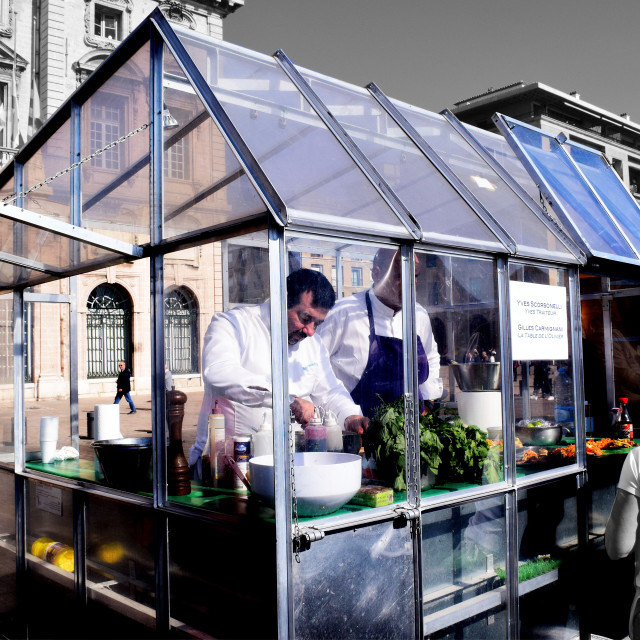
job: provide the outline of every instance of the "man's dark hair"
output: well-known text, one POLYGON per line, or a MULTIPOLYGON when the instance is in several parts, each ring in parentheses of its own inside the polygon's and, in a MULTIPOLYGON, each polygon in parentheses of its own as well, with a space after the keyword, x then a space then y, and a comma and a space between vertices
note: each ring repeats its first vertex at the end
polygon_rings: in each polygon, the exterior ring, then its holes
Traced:
POLYGON ((312 294, 312 307, 330 310, 335 304, 336 296, 331 284, 324 275, 317 271, 310 269, 300 269, 291 273, 287 278, 287 307, 291 308, 298 303, 302 294, 310 291, 312 294))

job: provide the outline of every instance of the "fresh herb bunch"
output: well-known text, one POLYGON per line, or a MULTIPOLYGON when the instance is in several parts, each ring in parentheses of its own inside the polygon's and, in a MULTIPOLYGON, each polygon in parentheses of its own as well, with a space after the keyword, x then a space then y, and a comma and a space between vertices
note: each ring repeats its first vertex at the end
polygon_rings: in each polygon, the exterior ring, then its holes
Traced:
MULTIPOLYGON (((502 461, 498 447, 491 448, 483 431, 474 425, 465 426, 456 413, 447 408, 420 417, 420 469, 423 476, 430 471, 437 476, 438 483, 455 482, 492 483, 500 480, 502 476, 502 461)), ((363 436, 363 444, 366 457, 375 459, 378 478, 397 492, 406 490, 405 469, 405 433, 404 402, 402 398, 392 403, 379 405, 363 436)))

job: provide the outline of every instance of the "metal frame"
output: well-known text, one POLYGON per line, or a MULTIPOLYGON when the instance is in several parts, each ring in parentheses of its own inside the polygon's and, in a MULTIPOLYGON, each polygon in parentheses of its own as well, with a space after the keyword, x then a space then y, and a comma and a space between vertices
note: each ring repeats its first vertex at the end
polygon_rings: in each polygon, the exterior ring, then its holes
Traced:
POLYGON ((566 233, 531 197, 527 192, 482 145, 462 122, 450 110, 446 109, 439 112, 485 162, 488 166, 500 176, 505 183, 523 203, 555 236, 560 238, 564 245, 582 265, 586 264, 586 256, 580 248, 566 233))
POLYGON ((412 141, 461 197, 471 209, 490 230, 504 247, 508 253, 517 253, 517 245, 515 241, 493 216, 440 157, 438 153, 425 141, 391 101, 374 83, 370 83, 367 88, 380 105, 412 141))

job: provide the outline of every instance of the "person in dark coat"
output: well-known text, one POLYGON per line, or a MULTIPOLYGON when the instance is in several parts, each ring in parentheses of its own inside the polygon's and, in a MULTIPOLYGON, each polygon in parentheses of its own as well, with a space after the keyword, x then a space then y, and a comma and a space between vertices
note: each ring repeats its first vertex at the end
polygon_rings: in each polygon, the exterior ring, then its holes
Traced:
POLYGON ((120 361, 118 366, 120 371, 117 380, 117 392, 113 403, 118 405, 123 396, 129 405, 131 414, 136 413, 136 408, 130 395, 131 386, 130 381, 131 374, 124 361, 120 361))

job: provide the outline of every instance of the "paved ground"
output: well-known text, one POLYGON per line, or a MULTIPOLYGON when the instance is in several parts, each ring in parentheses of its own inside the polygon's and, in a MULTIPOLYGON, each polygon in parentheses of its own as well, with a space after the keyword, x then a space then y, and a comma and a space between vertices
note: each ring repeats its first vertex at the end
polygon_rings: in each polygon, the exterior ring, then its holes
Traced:
MULTIPOLYGON (((69 399, 45 399, 43 400, 26 400, 25 407, 27 426, 27 439, 26 446, 27 452, 40 450, 39 437, 40 418, 46 416, 58 416, 60 425, 58 447, 71 444, 70 436, 69 399)), ((143 437, 151 434, 151 394, 137 394, 132 397, 137 409, 136 413, 130 415, 128 404, 123 400, 120 404, 120 429, 124 437, 143 437)), ((187 393, 183 423, 183 438, 185 455, 195 439, 198 416, 202 400, 202 391, 189 389, 187 393)), ((87 438, 87 413, 94 410, 95 404, 110 404, 113 399, 109 397, 80 397, 79 402, 79 428, 81 457, 89 459, 93 455, 89 447, 92 440, 87 438)), ((12 435, 13 403, 0 403, 0 453, 8 453, 13 451, 12 435)))

